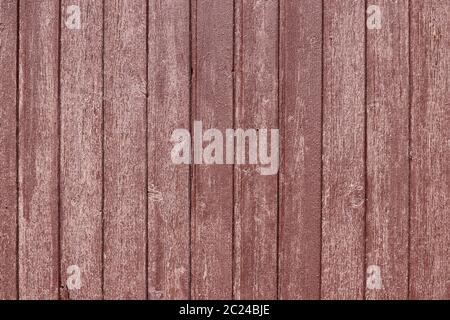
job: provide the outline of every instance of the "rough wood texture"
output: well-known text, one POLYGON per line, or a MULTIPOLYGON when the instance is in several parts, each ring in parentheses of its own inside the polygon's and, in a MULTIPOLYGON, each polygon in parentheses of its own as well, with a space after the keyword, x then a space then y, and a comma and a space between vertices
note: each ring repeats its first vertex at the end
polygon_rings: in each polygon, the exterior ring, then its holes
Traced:
POLYGON ((63 0, 61 4, 62 19, 61 24, 61 164, 61 272, 62 284, 66 290, 60 293, 62 298, 78 299, 102 299, 102 93, 103 89, 102 70, 103 5, 101 1, 93 0, 83 0, 75 1, 63 0), (71 274, 66 271, 71 265, 80 267, 82 285, 80 290, 67 291, 66 280, 71 274), (81 30, 69 29, 66 24, 71 12, 67 13, 67 8, 72 5, 79 5, 81 13, 81 30))
MULTIPOLYGON (((450 214, 450 111, 448 73, 450 65, 450 4, 448 0, 301 0, 0 0, 0 299, 348 299, 450 299, 450 214), (260 176, 262 165, 172 164, 173 130, 189 129, 194 139, 195 121, 203 121, 203 131, 218 128, 223 135, 227 129, 280 129, 280 165, 278 176, 260 176), (67 268, 78 265, 81 272, 81 289, 69 288, 67 268), (80 5, 81 29, 70 29, 68 6, 80 5), (375 12, 366 9, 376 4, 382 12, 380 29, 368 28, 375 12)), ((207 147, 208 141, 193 140, 191 146, 207 147)))
POLYGON ((380 30, 367 30, 367 37, 367 144, 367 228, 366 266, 380 266, 381 276, 381 288, 366 287, 366 299, 406 299, 408 295, 408 254, 409 184, 409 65, 408 58, 409 46, 408 0, 395 1, 380 0, 371 2, 382 7, 382 26, 380 30))
POLYGON ((104 192, 104 298, 109 299, 145 299, 147 295, 147 245, 147 193, 146 120, 147 50, 146 18, 147 2, 142 0, 110 0, 104 2, 105 10, 104 87, 105 91, 104 112, 104 192))
POLYGON ((320 299, 321 226, 321 187, 322 91, 322 5, 320 1, 308 0, 310 1, 281 1, 281 18, 280 70, 281 88, 280 92, 281 108, 280 112, 281 146, 280 192, 279 261, 279 299, 320 299))
POLYGON ((188 299, 190 295, 190 253, 190 202, 189 195, 190 171, 189 166, 176 166, 169 160, 173 144, 169 141, 174 129, 189 129, 190 125, 190 9, 190 0, 175 0, 171 1, 151 0, 149 4, 149 63, 148 70, 149 78, 148 117, 149 133, 148 137, 149 163, 149 191, 148 195, 149 211, 149 299, 188 299))
POLYGON ((21 299, 58 299, 59 275, 59 214, 58 209, 59 133, 58 86, 59 1, 43 0, 41 1, 20 1, 19 82, 19 209, 19 295, 21 299))
POLYGON ((322 228, 323 232, 322 251, 322 298, 327 299, 362 299, 364 295, 364 274, 365 184, 365 50, 364 46, 365 12, 364 1, 354 0, 345 0, 341 1, 326 1, 324 9, 324 84, 323 159, 323 211, 322 228))
POLYGON ((17 51, 17 1, 0 0, 0 68, 1 72, 0 81, 0 183, 0 294, 0 300, 9 300, 17 298, 17 249, 17 193, 16 142, 16 111, 17 103, 16 99, 17 85, 16 71, 17 51))
POLYGON ((450 248, 450 215, 448 211, 450 204, 450 101, 448 73, 450 69, 450 1, 412 1, 411 14, 411 40, 412 120, 411 191, 411 222, 410 275, 410 299, 450 299, 450 270, 449 266, 450 248))
MULTIPOLYGON (((234 298, 239 299, 277 299, 277 231, 278 193, 277 172, 273 175, 263 176, 259 170, 259 165, 235 166, 235 186, 234 205, 235 209, 234 274, 234 298)), ((235 3, 235 73, 236 77, 235 88, 235 127, 245 129, 273 129, 278 128, 278 1, 240 0, 235 3)))
MULTIPOLYGON (((192 299, 230 299, 232 295, 232 265, 233 195, 233 171, 231 166, 219 165, 198 166, 193 167, 192 196, 191 253, 192 299)), ((194 75, 193 84, 192 121, 203 121, 204 130, 212 128, 218 129, 222 132, 233 126, 233 0, 218 1, 202 0, 192 0, 193 70, 194 75)))

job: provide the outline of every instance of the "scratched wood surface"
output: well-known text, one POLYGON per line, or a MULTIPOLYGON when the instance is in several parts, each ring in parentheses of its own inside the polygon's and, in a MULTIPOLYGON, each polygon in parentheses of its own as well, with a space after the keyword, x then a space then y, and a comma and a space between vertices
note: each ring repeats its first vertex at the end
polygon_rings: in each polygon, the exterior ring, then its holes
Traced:
POLYGON ((439 299, 450 300, 450 166, 450 98, 448 72, 450 68, 450 2, 445 0, 339 0, 335 1, 233 0, 40 0, 0 0, 0 299, 439 299), (267 129, 270 154, 270 129, 280 129, 279 168, 273 175, 261 175, 262 164, 213 164, 195 148, 206 146, 227 129, 255 129, 257 137, 267 129), (181 165, 172 164, 173 130, 184 129, 192 135, 186 152, 191 161, 181 165), (210 135, 205 142, 193 133, 202 130, 210 135))

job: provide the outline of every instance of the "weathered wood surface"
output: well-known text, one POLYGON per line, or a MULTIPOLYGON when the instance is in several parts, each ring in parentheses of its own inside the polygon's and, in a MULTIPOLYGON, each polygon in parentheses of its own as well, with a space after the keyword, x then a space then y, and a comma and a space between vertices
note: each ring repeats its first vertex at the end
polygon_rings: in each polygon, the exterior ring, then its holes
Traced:
POLYGON ((322 128, 322 5, 320 1, 281 1, 280 20, 280 111, 281 149, 280 186, 279 195, 280 199, 279 238, 279 299, 320 299, 321 257, 321 150, 322 128))
POLYGON ((409 185, 409 48, 408 0, 396 1, 384 0, 370 2, 379 5, 382 10, 382 29, 367 30, 367 142, 367 201, 366 236, 367 240, 366 255, 366 278, 377 277, 372 267, 378 267, 380 284, 366 286, 366 299, 407 299, 408 293, 409 185))
MULTIPOLYGON (((450 63, 450 2, 441 0, 308 1, 260 0, 73 0, 0 0, 0 277, 0 299, 418 299, 450 299, 450 226, 448 210, 450 203, 450 120, 448 71, 450 63), (187 128, 193 136, 196 121, 203 121, 203 131, 210 129, 280 129, 280 166, 278 175, 261 176, 257 165, 172 164, 172 131, 187 128), (375 4, 382 11, 379 29, 365 24, 374 14, 368 7, 375 4), (80 9, 80 28, 71 28, 75 5, 80 9), (81 288, 70 286, 76 268, 80 271, 81 288)), ((195 161, 205 160, 192 150, 195 161)))
MULTIPOLYGON (((264 176, 260 172, 258 166, 250 165, 235 166, 234 184, 235 188, 234 199, 234 231, 234 298, 239 299, 277 299, 277 237, 278 183, 277 174, 264 176)), ((234 62, 235 80, 235 127, 244 129, 261 128, 271 129, 278 127, 278 1, 243 0, 235 2, 235 58, 234 62)))
POLYGON ((450 1, 412 1, 411 16, 411 76, 412 88, 411 122, 411 189, 410 272, 410 299, 450 299, 450 215, 448 210, 450 203, 450 91, 449 75, 450 65, 450 1))
POLYGON ((19 266, 19 298, 24 299, 57 299, 59 295, 59 173, 59 110, 58 106, 59 94, 59 2, 50 0, 41 1, 20 1, 19 21, 20 25, 19 44, 19 135, 18 139, 19 149, 18 169, 19 181, 18 207, 19 213, 18 227, 19 237, 18 258, 19 266))
POLYGON ((160 1, 154 0, 149 2, 149 55, 148 74, 149 78, 148 115, 148 160, 149 176, 148 181, 149 227, 148 231, 149 241, 149 264, 148 268, 149 280, 149 299, 188 299, 190 295, 190 194, 190 166, 174 166, 170 161, 172 144, 170 138, 174 129, 190 129, 190 15, 189 0, 160 1))
MULTIPOLYGON (((233 168, 229 165, 195 165, 193 168, 191 196, 192 205, 191 228, 191 293, 193 299, 231 299, 233 294, 232 273, 233 245, 232 241, 233 225, 233 168)), ((193 65, 191 125, 196 121, 202 121, 205 129, 214 128, 223 131, 233 127, 233 28, 234 7, 232 0, 215 1, 203 0, 193 0, 192 5, 192 60, 193 65)))
POLYGON ((18 43, 17 34, 17 1, 0 0, 0 69, 2 73, 0 77, 0 236, 0 300, 16 298, 18 293, 17 288, 17 220, 17 169, 16 164, 17 144, 16 122, 17 98, 17 47, 18 43))
POLYGON ((148 293, 147 286, 147 150, 146 142, 147 130, 147 67, 147 3, 143 0, 113 0, 104 2, 104 155, 104 196, 103 200, 104 256, 103 276, 104 280, 104 299, 145 299, 148 293))
POLYGON ((363 1, 344 0, 342 1, 326 1, 324 7, 324 49, 323 137, 322 248, 322 299, 364 299, 365 214, 365 91, 365 7, 363 1))
POLYGON ((81 0, 77 2, 64 0, 61 3, 61 75, 60 79, 61 139, 60 219, 61 225, 61 279, 65 279, 73 274, 71 266, 78 266, 82 275, 81 289, 72 291, 62 282, 61 298, 80 299, 102 299, 102 147, 102 120, 103 68, 102 64, 103 36, 103 3, 95 0, 81 0), (70 24, 70 18, 73 13, 70 7, 78 4, 82 13, 80 29, 68 29, 65 24, 70 24))

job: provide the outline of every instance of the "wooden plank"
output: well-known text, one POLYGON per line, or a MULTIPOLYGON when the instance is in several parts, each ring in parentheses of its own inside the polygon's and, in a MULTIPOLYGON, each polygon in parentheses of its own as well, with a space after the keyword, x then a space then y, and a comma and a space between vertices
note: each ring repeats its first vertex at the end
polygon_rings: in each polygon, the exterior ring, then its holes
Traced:
MULTIPOLYGON (((247 164, 235 166, 235 179, 234 204, 235 208, 234 275, 234 298, 239 299, 277 299, 277 245, 278 171, 271 175, 262 175, 259 170, 260 166, 247 164)), ((245 1, 241 0, 236 2, 235 19, 235 70, 236 74, 235 91, 235 127, 245 130, 252 129, 278 129, 278 0, 271 0, 262 2, 257 0, 245 1)))
POLYGON ((79 266, 81 279, 81 288, 76 290, 65 287, 61 294, 62 298, 79 299, 102 299, 102 93, 103 89, 102 78, 102 43, 103 7, 102 2, 94 0, 63 0, 61 4, 62 19, 61 24, 61 169, 61 276, 63 286, 67 278, 76 274, 67 271, 70 266, 79 266), (73 21, 76 10, 74 6, 79 6, 81 23, 80 29, 73 29, 73 21))
POLYGON ((280 194, 279 293, 280 299, 320 299, 321 223, 321 179, 322 97, 322 2, 312 1, 281 1, 281 38, 280 51, 281 71, 280 80, 281 120, 280 124, 282 132, 280 184, 280 194))
MULTIPOLYGON (((232 240, 233 218, 233 171, 231 166, 217 165, 195 166, 193 171, 192 192, 191 258, 192 268, 191 291, 193 299, 230 299, 232 295, 232 240)), ((227 129, 233 127, 233 1, 229 0, 219 1, 198 0, 192 1, 193 61, 193 100, 192 121, 203 121, 204 130, 214 128, 223 132, 227 129)))
POLYGON ((153 0, 149 2, 149 84, 148 113, 149 187, 148 201, 149 205, 149 264, 148 268, 149 278, 149 299, 189 299, 190 295, 190 235, 190 170, 189 166, 177 166, 172 163, 170 157, 173 146, 169 139, 175 129, 190 129, 190 0, 161 1, 153 0))
MULTIPOLYGON (((408 17, 408 0, 393 1, 387 0, 371 1, 371 5, 378 5, 381 11, 381 29, 371 29, 367 31, 367 172, 367 239, 366 260, 369 273, 367 277, 369 282, 366 286, 366 299, 408 299, 408 244, 409 232, 408 228, 409 214, 409 63, 407 58, 409 50, 408 33, 409 28, 408 17)), ((370 15, 377 14, 373 11, 369 10, 370 15)))
POLYGON ((147 295, 146 263, 147 249, 147 210, 146 129, 146 87, 147 67, 146 1, 126 0, 104 1, 105 11, 104 88, 105 92, 104 111, 104 225, 104 299, 145 299, 147 295))
POLYGON ((344 0, 337 2, 325 2, 324 11, 324 98, 323 149, 323 222, 322 231, 323 235, 322 252, 322 298, 327 299, 362 299, 364 295, 365 207, 365 59, 365 8, 364 1, 344 0))
POLYGON ((17 73, 17 1, 0 0, 0 69, 2 73, 0 80, 0 112, 0 227, 0 300, 9 300, 17 298, 17 253, 16 249, 17 243, 17 173, 16 162, 17 158, 16 137, 17 73))
POLYGON ((450 299, 450 271, 449 267, 450 247, 450 216, 448 210, 450 203, 450 111, 450 102, 448 72, 450 68, 450 55, 448 50, 450 46, 450 1, 411 1, 411 57, 412 79, 412 132, 411 195, 410 299, 450 299))
POLYGON ((58 240, 59 236, 58 207, 59 135, 58 83, 59 2, 48 0, 41 1, 20 1, 19 86, 19 190, 19 294, 21 299, 58 299, 59 275, 59 255, 58 240))

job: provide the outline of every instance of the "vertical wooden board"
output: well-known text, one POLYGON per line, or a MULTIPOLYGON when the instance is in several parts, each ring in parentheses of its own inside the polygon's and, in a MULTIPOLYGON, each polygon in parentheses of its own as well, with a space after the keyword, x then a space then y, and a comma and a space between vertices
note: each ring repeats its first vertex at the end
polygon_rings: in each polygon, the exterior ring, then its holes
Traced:
POLYGON ((149 77, 148 118, 149 186, 148 200, 149 206, 149 264, 148 268, 149 278, 149 299, 189 299, 190 295, 189 281, 190 277, 190 239, 189 235, 190 231, 190 170, 188 165, 178 166, 171 162, 171 151, 173 146, 170 140, 173 130, 190 128, 190 0, 163 1, 151 0, 149 4, 149 77))
POLYGON ((450 69, 450 1, 411 1, 411 58, 412 80, 412 122, 411 205, 410 292, 410 299, 450 299, 450 271, 449 267, 450 247, 450 216, 449 212, 450 202, 450 101, 448 73, 450 69))
MULTIPOLYGON (((235 165, 235 198, 234 285, 234 298, 239 299, 277 299, 277 245, 278 171, 264 177, 259 170, 261 165, 235 165)), ((235 64, 236 79, 235 86, 235 127, 245 130, 266 129, 278 129, 278 0, 261 1, 257 0, 245 1, 236 1, 235 20, 236 37, 235 64)), ((268 147, 272 143, 268 135, 268 147)), ((247 153, 249 147, 247 143, 246 147, 247 153)))
POLYGON ((17 254, 16 250, 17 242, 17 201, 16 134, 16 121, 17 63, 17 1, 0 0, 0 69, 2 73, 0 80, 0 165, 0 278, 0 300, 9 300, 17 298, 17 254))
MULTIPOLYGON (((68 277, 75 275, 72 270, 67 274, 68 267, 76 266, 80 269, 81 289, 66 291, 62 294, 62 298, 79 299, 102 299, 102 127, 102 44, 103 6, 101 1, 93 0, 63 0, 61 4, 62 19, 61 24, 61 131, 61 250, 61 278, 64 285, 68 277), (78 6, 80 13, 80 29, 73 29, 73 20, 77 10, 72 6, 78 6)), ((71 289, 64 286, 65 290, 71 289)))
POLYGON ((322 1, 308 1, 281 1, 280 85, 281 115, 280 123, 282 131, 280 185, 280 193, 279 294, 280 299, 320 299, 321 227, 321 186, 322 88, 322 1))
POLYGON ((21 299, 58 299, 59 273, 59 251, 58 244, 59 234, 58 209, 59 135, 58 84, 58 70, 59 62, 58 53, 59 31, 59 1, 44 0, 42 1, 20 1, 19 82, 19 229, 19 295, 21 299))
MULTIPOLYGON (((192 203, 191 258, 192 268, 191 291, 193 299, 230 299, 232 295, 232 259, 233 171, 231 166, 218 165, 194 166, 192 186, 192 203)), ((229 0, 219 1, 197 0, 192 2, 193 34, 193 68, 194 76, 192 121, 203 121, 204 131, 213 128, 218 129, 222 132, 233 126, 233 1, 229 0)))
MULTIPOLYGON (((367 29, 367 190, 367 246, 366 251, 367 267, 366 299, 408 299, 408 260, 409 178, 409 68, 408 55, 409 51, 408 34, 408 0, 393 1, 387 0, 371 1, 371 4, 379 6, 382 16, 381 29, 367 29)), ((369 9, 368 15, 377 14, 369 9)))
POLYGON ((344 0, 339 2, 331 1, 324 2, 324 84, 323 163, 322 262, 322 298, 327 299, 362 299, 364 294, 365 210, 365 41, 365 1, 353 0, 344 0))
POLYGON ((147 2, 142 0, 113 0, 104 2, 105 9, 104 50, 104 88, 105 92, 104 111, 104 269, 104 299, 145 299, 147 295, 146 259, 147 253, 146 181, 147 177, 146 149, 146 97, 147 57, 146 46, 147 42, 146 23, 147 2))

